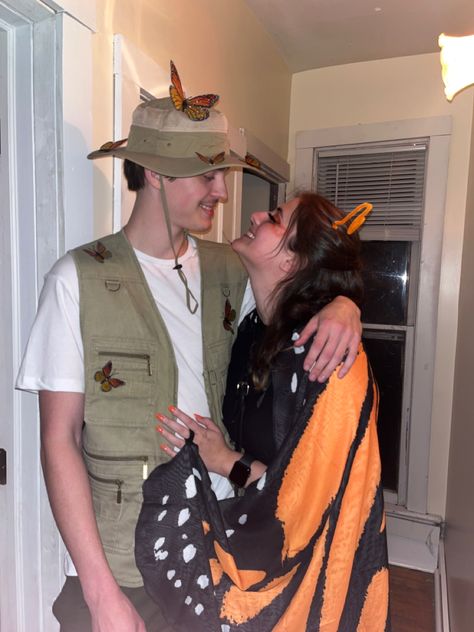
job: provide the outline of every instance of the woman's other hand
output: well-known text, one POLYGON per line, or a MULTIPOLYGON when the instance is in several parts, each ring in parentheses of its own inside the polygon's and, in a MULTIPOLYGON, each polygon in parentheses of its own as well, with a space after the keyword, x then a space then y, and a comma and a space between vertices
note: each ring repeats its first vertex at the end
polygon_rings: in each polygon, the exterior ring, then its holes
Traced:
POLYGON ((309 380, 323 382, 327 380, 338 365, 342 363, 337 377, 342 378, 347 374, 355 360, 361 338, 362 328, 359 309, 355 303, 346 297, 338 296, 310 320, 301 333, 300 337, 295 341, 294 346, 301 346, 317 331, 312 344, 305 358, 304 369, 310 372, 309 380))

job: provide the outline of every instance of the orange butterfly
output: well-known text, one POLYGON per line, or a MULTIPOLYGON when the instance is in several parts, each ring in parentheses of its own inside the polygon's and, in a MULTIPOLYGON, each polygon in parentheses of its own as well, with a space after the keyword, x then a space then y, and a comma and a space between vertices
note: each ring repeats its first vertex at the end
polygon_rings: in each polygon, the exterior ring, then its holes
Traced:
POLYGON ((236 311, 232 308, 230 303, 227 298, 225 304, 225 309, 223 323, 225 330, 229 331, 233 334, 235 333, 233 329, 232 324, 236 317, 236 311))
POLYGON ((92 249, 84 248, 83 251, 93 257, 96 261, 100 263, 104 263, 105 259, 109 259, 113 254, 106 248, 102 242, 98 241, 92 249))
POLYGON ((211 157, 207 157, 203 155, 198 152, 195 152, 196 154, 202 161, 212 165, 218 164, 224 161, 225 157, 225 152, 222 152, 211 157))
POLYGON ((103 144, 99 149, 99 151, 103 152, 107 152, 115 149, 119 147, 124 144, 127 140, 127 138, 124 139, 116 141, 109 141, 103 144))
POLYGON ((261 164, 259 160, 249 153, 247 153, 245 157, 245 162, 251 166, 258 168, 261 168, 261 164))
POLYGON ((207 94, 194 97, 186 98, 184 93, 179 75, 173 61, 170 61, 171 75, 171 80, 172 84, 169 89, 171 98, 175 108, 180 111, 183 111, 192 121, 201 121, 209 118, 209 110, 218 100, 220 96, 213 94, 207 94))
POLYGON ((94 376, 94 380, 101 383, 100 387, 103 392, 108 392, 115 388, 119 387, 125 384, 125 382, 119 379, 112 376, 112 362, 110 361, 103 366, 101 370, 95 372, 94 376))

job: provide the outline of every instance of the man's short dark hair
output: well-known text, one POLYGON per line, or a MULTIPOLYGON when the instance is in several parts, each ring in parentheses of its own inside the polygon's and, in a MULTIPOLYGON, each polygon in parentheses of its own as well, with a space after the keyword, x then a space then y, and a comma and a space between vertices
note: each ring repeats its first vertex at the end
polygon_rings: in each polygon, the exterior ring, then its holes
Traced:
POLYGON ((123 166, 124 175, 127 182, 128 188, 131 191, 138 191, 145 187, 145 171, 144 167, 133 162, 125 158, 123 166))
MULTIPOLYGON (((126 159, 125 158, 123 166, 124 175, 127 182, 128 188, 130 191, 134 191, 136 192, 144 188, 145 184, 145 169, 144 167, 126 159)), ((173 182, 177 178, 165 176, 169 182, 173 182)))

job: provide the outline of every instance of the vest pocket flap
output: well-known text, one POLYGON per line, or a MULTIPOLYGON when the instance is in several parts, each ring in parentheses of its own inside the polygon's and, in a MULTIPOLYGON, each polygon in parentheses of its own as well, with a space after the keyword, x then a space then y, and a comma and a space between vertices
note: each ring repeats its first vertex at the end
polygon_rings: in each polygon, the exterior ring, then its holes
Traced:
POLYGON ((92 341, 86 373, 86 395, 85 418, 86 423, 108 426, 143 426, 151 423, 153 410, 152 401, 156 377, 156 352, 154 346, 146 341, 122 341, 101 339, 92 341))

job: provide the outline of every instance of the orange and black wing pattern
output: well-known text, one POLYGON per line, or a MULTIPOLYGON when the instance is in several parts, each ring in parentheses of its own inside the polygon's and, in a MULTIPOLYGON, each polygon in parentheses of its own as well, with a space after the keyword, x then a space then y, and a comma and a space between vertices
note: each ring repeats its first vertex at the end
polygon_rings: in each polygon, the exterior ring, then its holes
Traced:
POLYGON ((94 380, 100 383, 100 387, 101 391, 106 392, 110 392, 113 388, 117 388, 126 384, 124 381, 114 376, 112 369, 112 362, 108 361, 102 368, 94 373, 94 380))
POLYGON ((83 249, 83 251, 93 258, 98 262, 104 264, 105 260, 111 258, 112 254, 105 246, 100 240, 95 245, 83 249))
POLYGON ((274 392, 287 399, 292 392, 296 401, 294 418, 290 420, 290 430, 265 474, 247 488, 243 496, 217 502, 210 488, 206 469, 194 444, 187 444, 172 461, 156 469, 144 484, 144 501, 136 532, 136 560, 148 591, 159 604, 176 631, 226 630, 248 632, 390 632, 386 538, 376 421, 378 393, 362 346, 353 368, 342 381, 334 375, 325 385, 310 383, 302 367, 304 355, 286 351, 291 357, 273 383, 274 392))
POLYGON ((170 61, 171 84, 169 89, 170 93, 170 97, 176 109, 185 113, 192 121, 201 121, 209 118, 209 110, 218 100, 220 96, 213 94, 205 94, 192 97, 186 98, 178 72, 174 63, 170 61))

